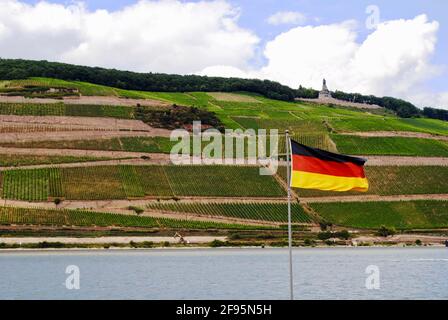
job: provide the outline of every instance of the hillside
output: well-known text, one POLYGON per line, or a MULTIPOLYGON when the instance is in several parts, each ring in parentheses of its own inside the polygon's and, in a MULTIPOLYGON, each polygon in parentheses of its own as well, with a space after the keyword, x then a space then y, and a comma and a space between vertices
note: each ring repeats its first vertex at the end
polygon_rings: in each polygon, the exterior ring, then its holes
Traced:
MULTIPOLYGON (((137 91, 83 82, 47 78, 0 80, 0 197, 4 205, 0 210, 0 233, 5 234, 28 233, 31 226, 37 234, 60 233, 67 229, 76 234, 175 233, 173 232, 228 235, 230 243, 250 243, 280 245, 285 238, 286 207, 285 167, 281 166, 276 176, 260 176, 256 165, 192 165, 178 166, 171 164, 169 154, 174 143, 169 138, 172 128, 186 128, 192 120, 202 120, 206 125, 220 129, 278 129, 281 134, 287 128, 296 140, 309 145, 332 151, 362 156, 368 158, 366 172, 372 187, 367 194, 322 192, 307 190, 294 190, 294 227, 303 231, 296 239, 297 244, 320 242, 318 229, 331 225, 334 231, 349 229, 355 234, 373 235, 382 225, 403 232, 447 234, 448 218, 448 123, 440 120, 421 118, 400 118, 385 108, 368 110, 295 101, 274 100, 253 92, 192 91, 178 92, 137 91)), ((284 152, 284 141, 280 140, 280 152, 284 152)))
MULTIPOLYGON (((267 80, 213 77, 190 75, 162 74, 154 73, 141 73, 75 65, 54 62, 13 59, 0 59, 0 80, 17 80, 35 77, 43 77, 60 79, 70 81, 81 81, 91 83, 83 89, 88 92, 88 87, 94 90, 99 89, 98 84, 117 88, 144 91, 171 92, 190 92, 194 91, 207 92, 247 92, 278 100, 289 101, 299 98, 315 100, 318 96, 318 90, 300 87, 296 89, 267 80)), ((364 95, 357 93, 347 93, 338 90, 331 95, 338 100, 327 101, 323 104, 333 104, 360 105, 368 108, 369 105, 378 106, 387 109, 401 117, 424 117, 444 120, 448 120, 448 110, 426 107, 421 110, 408 101, 391 97, 379 97, 371 95, 364 95)), ((34 88, 29 88, 27 93, 33 93, 34 88)), ((69 91, 64 94, 73 93, 69 91)))

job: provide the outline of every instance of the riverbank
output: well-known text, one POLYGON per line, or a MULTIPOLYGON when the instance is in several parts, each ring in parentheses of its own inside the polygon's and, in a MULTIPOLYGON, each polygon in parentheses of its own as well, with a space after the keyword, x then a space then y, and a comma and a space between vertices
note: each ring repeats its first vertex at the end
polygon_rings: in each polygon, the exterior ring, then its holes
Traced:
MULTIPOLYGON (((234 239, 224 236, 188 236, 181 238, 177 237, 159 236, 129 236, 125 237, 115 236, 109 236, 107 237, 6 237, 0 238, 0 251, 5 250, 49 250, 84 249, 88 250, 93 249, 99 250, 104 249, 119 249, 123 250, 130 249, 175 248, 215 248, 219 247, 236 248, 286 248, 288 244, 285 240, 270 242, 262 240, 248 240, 234 239)), ((444 236, 414 235, 401 234, 387 237, 371 236, 361 236, 347 240, 335 239, 328 239, 324 241, 320 241, 305 239, 293 241, 293 247, 323 247, 327 248, 336 247, 444 247, 446 239, 444 236)))
MULTIPOLYGON (((132 242, 139 243, 143 242, 164 243, 169 243, 171 244, 180 243, 179 238, 158 236, 132 236, 128 237, 87 237, 83 238, 67 237, 16 237, 0 238, 0 243, 11 244, 29 244, 46 242, 49 243, 76 244, 98 244, 113 243, 128 244, 132 242)), ((228 237, 217 236, 219 237, 209 236, 187 236, 183 238, 186 244, 193 244, 208 243, 215 240, 222 241, 226 241, 228 237)))

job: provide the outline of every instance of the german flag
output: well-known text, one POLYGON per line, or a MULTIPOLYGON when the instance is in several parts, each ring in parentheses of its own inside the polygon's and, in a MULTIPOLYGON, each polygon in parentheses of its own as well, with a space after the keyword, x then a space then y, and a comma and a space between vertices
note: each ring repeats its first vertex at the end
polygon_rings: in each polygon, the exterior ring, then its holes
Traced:
POLYGON ((291 187, 309 189, 314 189, 332 191, 349 191, 353 190, 357 191, 366 192, 369 186, 364 171, 365 159, 337 154, 319 149, 308 147, 290 139, 291 143, 292 164, 291 179, 291 187))

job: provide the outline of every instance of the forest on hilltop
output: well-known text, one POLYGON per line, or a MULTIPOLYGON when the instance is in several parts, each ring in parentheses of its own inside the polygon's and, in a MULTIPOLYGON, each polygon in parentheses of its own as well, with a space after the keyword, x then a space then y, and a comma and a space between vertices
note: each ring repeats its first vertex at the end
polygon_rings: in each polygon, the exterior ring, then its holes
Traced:
POLYGON ((157 73, 140 73, 95 67, 90 67, 43 61, 0 59, 0 80, 25 79, 31 77, 40 77, 55 78, 64 80, 79 81, 114 87, 129 90, 150 91, 169 92, 190 92, 194 91, 211 92, 217 91, 228 92, 235 92, 242 91, 260 94, 268 98, 287 101, 293 101, 295 97, 295 90, 276 82, 267 80, 212 77, 193 75, 177 75, 157 73))

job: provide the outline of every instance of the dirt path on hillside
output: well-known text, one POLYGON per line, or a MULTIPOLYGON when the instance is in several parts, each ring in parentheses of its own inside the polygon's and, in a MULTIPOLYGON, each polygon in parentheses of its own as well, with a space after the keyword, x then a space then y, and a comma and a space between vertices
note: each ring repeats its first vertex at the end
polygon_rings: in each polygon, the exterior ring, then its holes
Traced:
POLYGON ((86 167, 105 166, 128 165, 136 165, 140 166, 151 165, 163 165, 170 164, 170 161, 168 155, 162 154, 150 154, 150 159, 143 159, 139 158, 131 159, 122 159, 126 157, 117 157, 120 159, 114 160, 95 161, 77 162, 67 163, 53 164, 31 165, 22 166, 6 167, 0 167, 0 172, 2 171, 24 169, 32 169, 55 168, 63 168, 86 167))
MULTIPOLYGON (((151 158, 165 158, 163 154, 150 154, 142 152, 111 151, 93 150, 64 149, 26 148, 16 148, 0 147, 0 154, 23 155, 34 155, 57 156, 64 156, 87 157, 97 157, 120 158, 135 158, 144 156, 148 156, 151 158)), ((165 157, 169 159, 169 154, 165 157)))
POLYGON ((393 156, 360 156, 367 159, 366 166, 448 166, 448 158, 438 157, 415 157, 393 156))
POLYGON ((123 119, 119 119, 104 117, 80 117, 58 116, 27 116, 5 115, 0 115, 0 125, 44 125, 74 128, 78 127, 85 128, 93 128, 107 130, 117 130, 150 131, 154 129, 140 120, 123 119))
POLYGON ((4 96, 0 95, 0 103, 26 103, 49 104, 55 103, 74 104, 97 105, 131 106, 135 106, 138 104, 145 106, 156 106, 158 107, 167 106, 167 107, 172 105, 171 103, 159 100, 145 99, 132 99, 122 98, 111 96, 91 96, 69 97, 64 97, 61 101, 60 99, 40 98, 26 98, 18 96, 4 96))
MULTIPOLYGON (((0 205, 5 206, 33 208, 56 209, 83 209, 105 211, 110 211, 123 210, 128 214, 133 214, 134 211, 124 210, 131 206, 134 206, 144 208, 149 204, 158 204, 157 197, 150 199, 128 200, 65 200, 57 206, 52 202, 31 202, 15 200, 0 199, 0 205)), ((238 203, 246 204, 255 203, 287 203, 285 198, 229 198, 219 198, 183 197, 178 200, 165 200, 161 203, 175 203, 179 204, 186 203, 200 203, 207 204, 238 203)))
MULTIPOLYGON (((0 243, 13 244, 29 244, 45 242, 56 243, 54 242, 69 244, 108 244, 112 243, 125 244, 129 244, 131 241, 136 243, 147 242, 159 243, 168 242, 173 244, 175 243, 179 243, 179 239, 172 237, 158 237, 133 236, 131 237, 106 237, 84 238, 62 237, 12 237, 14 238, 7 237, 0 239, 0 243)), ((202 244, 211 242, 215 240, 226 241, 228 237, 218 236, 187 236, 183 239, 192 244, 202 244)))
POLYGON ((85 140, 92 140, 107 139, 123 137, 153 137, 160 136, 169 137, 170 131, 163 129, 153 129, 149 132, 131 131, 68 131, 46 132, 9 133, 4 133, 0 135, 0 143, 8 143, 34 141, 62 141, 85 140))
POLYGON ((299 200, 304 203, 316 203, 339 202, 368 202, 387 201, 392 202, 401 201, 424 200, 437 200, 444 201, 448 200, 448 194, 423 194, 419 195, 396 195, 388 196, 370 195, 348 196, 340 196, 318 197, 303 197, 299 200))
POLYGON ((373 131, 369 132, 342 132, 337 134, 350 136, 371 137, 398 137, 417 138, 421 138, 448 141, 448 136, 437 135, 426 133, 398 131, 373 131))
POLYGON ((43 132, 60 132, 83 131, 110 131, 115 129, 110 129, 97 127, 97 128, 93 127, 89 127, 76 125, 77 126, 67 125, 69 126, 63 125, 56 125, 34 124, 20 124, 0 123, 0 134, 9 133, 18 133, 20 134, 34 132, 32 133, 43 132))
MULTIPOLYGON (((56 164, 30 165, 10 167, 0 167, 0 171, 17 168, 30 169, 35 168, 58 167, 86 167, 123 164, 136 165, 171 164, 170 154, 118 151, 96 150, 62 149, 30 148, 16 148, 0 147, 0 154, 17 155, 61 156, 112 158, 117 160, 79 162, 56 164), (150 158, 148 159, 141 159, 142 156, 150 158), (124 159, 126 158, 136 158, 134 159, 124 159)), ((401 157, 378 157, 374 159, 369 158, 368 166, 448 166, 448 158, 423 158, 401 157)), ((254 166, 251 164, 234 162, 236 163, 227 165, 238 166, 254 166)), ((286 183, 278 177, 276 177, 279 183, 286 189, 286 183)), ((185 157, 185 164, 189 164, 193 163, 190 157, 185 157)), ((201 165, 214 165, 212 164, 198 164, 201 165)))

